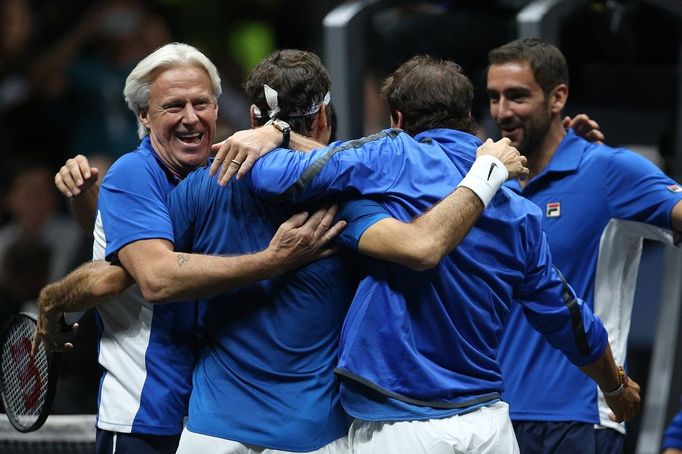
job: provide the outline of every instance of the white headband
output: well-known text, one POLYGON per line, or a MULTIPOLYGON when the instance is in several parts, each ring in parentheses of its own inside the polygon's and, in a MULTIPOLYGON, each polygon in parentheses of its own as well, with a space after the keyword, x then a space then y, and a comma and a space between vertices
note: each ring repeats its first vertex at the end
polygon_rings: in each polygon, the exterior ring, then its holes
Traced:
MULTIPOLYGON (((277 91, 273 89, 266 84, 264 84, 264 91, 267 103, 270 109, 267 113, 270 119, 274 119, 280 111, 278 104, 278 95, 277 91)), ((308 110, 300 112, 299 111, 293 112, 288 115, 290 117, 300 117, 309 116, 317 113, 323 105, 328 105, 331 99, 330 92, 327 92, 321 102, 316 104, 312 104, 308 110)), ((257 118, 262 118, 262 113, 258 106, 254 106, 254 113, 257 118)))

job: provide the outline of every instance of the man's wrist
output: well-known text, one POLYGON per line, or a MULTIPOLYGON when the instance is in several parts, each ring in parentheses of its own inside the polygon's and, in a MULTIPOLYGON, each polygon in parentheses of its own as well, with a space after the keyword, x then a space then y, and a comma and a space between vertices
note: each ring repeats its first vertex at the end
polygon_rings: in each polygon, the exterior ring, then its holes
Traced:
POLYGON ((609 390, 602 389, 602 393, 603 393, 605 397, 616 397, 624 393, 625 387, 625 381, 626 375, 623 367, 618 365, 618 386, 615 387, 609 390))
POLYGON ((458 186, 463 186, 469 188, 480 198, 485 208, 500 188, 508 176, 508 172, 502 161, 491 155, 484 155, 477 158, 470 170, 458 186))
POLYGON ((279 146, 281 148, 288 148, 290 143, 290 139, 291 131, 289 124, 282 120, 277 119, 273 119, 268 122, 270 124, 280 131, 282 135, 282 141, 279 146))

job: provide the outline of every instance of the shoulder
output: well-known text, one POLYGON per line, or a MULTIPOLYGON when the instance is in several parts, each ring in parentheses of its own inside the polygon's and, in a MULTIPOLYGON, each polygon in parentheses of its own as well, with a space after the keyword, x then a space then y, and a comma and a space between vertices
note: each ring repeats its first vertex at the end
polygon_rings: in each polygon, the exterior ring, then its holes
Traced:
POLYGON ((105 178, 128 178, 142 174, 146 174, 158 172, 162 172, 161 168, 156 164, 154 154, 149 150, 139 148, 122 156, 113 163, 106 175, 105 178))

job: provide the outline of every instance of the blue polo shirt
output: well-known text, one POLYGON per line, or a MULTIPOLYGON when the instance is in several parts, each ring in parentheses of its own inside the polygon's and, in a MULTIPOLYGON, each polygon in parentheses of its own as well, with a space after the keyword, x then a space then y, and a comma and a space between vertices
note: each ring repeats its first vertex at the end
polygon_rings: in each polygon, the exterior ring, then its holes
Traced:
MULTIPOLYGON (((672 235, 660 228, 669 229, 672 208, 682 197, 682 189, 647 160, 629 151, 587 142, 569 130, 545 170, 534 178, 522 189, 517 181, 508 181, 507 186, 536 204, 542 211, 542 226, 547 235, 554 262, 576 291, 603 321, 607 328, 616 361, 624 363, 637 268, 641 251, 642 236, 672 243, 672 235)), ((535 331, 524 315, 521 307, 512 307, 501 339, 499 357, 506 386, 504 397, 510 404, 510 413, 513 420, 542 421, 579 421, 619 427, 607 419, 609 411, 604 402, 598 409, 598 386, 568 361, 535 331)))
MULTIPOLYGON (((212 298, 200 301, 204 340, 195 371, 187 426, 190 431, 256 446, 288 451, 313 451, 346 434, 348 429, 348 419, 339 402, 338 383, 334 376, 341 327, 356 285, 355 275, 346 255, 338 254, 316 261, 296 271, 212 298)), ((177 249, 210 254, 239 255, 257 252, 266 248, 280 224, 303 208, 281 203, 267 203, 252 194, 245 185, 235 179, 223 189, 208 174, 207 169, 200 169, 192 174, 169 195, 168 201, 177 249)), ((385 215, 365 212, 359 205, 357 221, 351 220, 351 230, 362 231, 385 215)))
MULTIPOLYGON (((606 345, 606 333, 601 323, 560 278, 553 268, 538 208, 504 188, 495 197, 472 230, 455 251, 430 270, 420 273, 396 264, 370 259, 363 264, 364 274, 344 324, 337 372, 348 386, 341 392, 360 393, 364 397, 358 405, 351 399, 343 399, 344 406, 351 415, 364 419, 386 418, 395 420, 442 416, 497 399, 504 388, 496 357, 500 330, 514 300, 520 302, 533 325, 578 365, 591 363, 601 355, 606 345), (383 404, 386 400, 371 398, 377 393, 408 405, 401 410, 393 403, 383 404), (432 408, 428 415, 412 411, 409 406, 432 408)), ((246 180, 259 194, 291 198, 296 201, 313 200, 326 195, 346 191, 376 198, 393 217, 409 222, 454 190, 472 164, 481 141, 472 135, 452 130, 438 129, 425 132, 413 138, 399 130, 387 130, 370 137, 317 150, 307 154, 277 149, 259 160, 246 180)))
MULTIPOLYGON (((103 429, 118 432, 163 435, 179 434, 183 427, 183 420, 186 415, 191 387, 191 376, 195 361, 195 304, 191 302, 154 305, 144 300, 138 286, 134 285, 117 298, 97 307, 99 339, 98 358, 104 372, 100 385, 97 426, 103 429)), ((158 238, 173 241, 173 229, 165 200, 167 195, 180 181, 170 172, 152 148, 149 137, 145 137, 136 150, 121 157, 112 166, 104 178, 99 193, 94 252, 95 258, 114 260, 122 247, 134 241, 158 238)))

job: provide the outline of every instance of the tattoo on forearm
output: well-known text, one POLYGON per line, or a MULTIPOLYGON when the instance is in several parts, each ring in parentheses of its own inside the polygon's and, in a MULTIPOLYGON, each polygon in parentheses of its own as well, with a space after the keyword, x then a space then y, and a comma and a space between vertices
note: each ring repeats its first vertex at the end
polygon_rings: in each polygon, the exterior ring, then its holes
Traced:
POLYGON ((190 259, 189 255, 185 254, 179 254, 177 258, 178 267, 180 268, 190 259))

